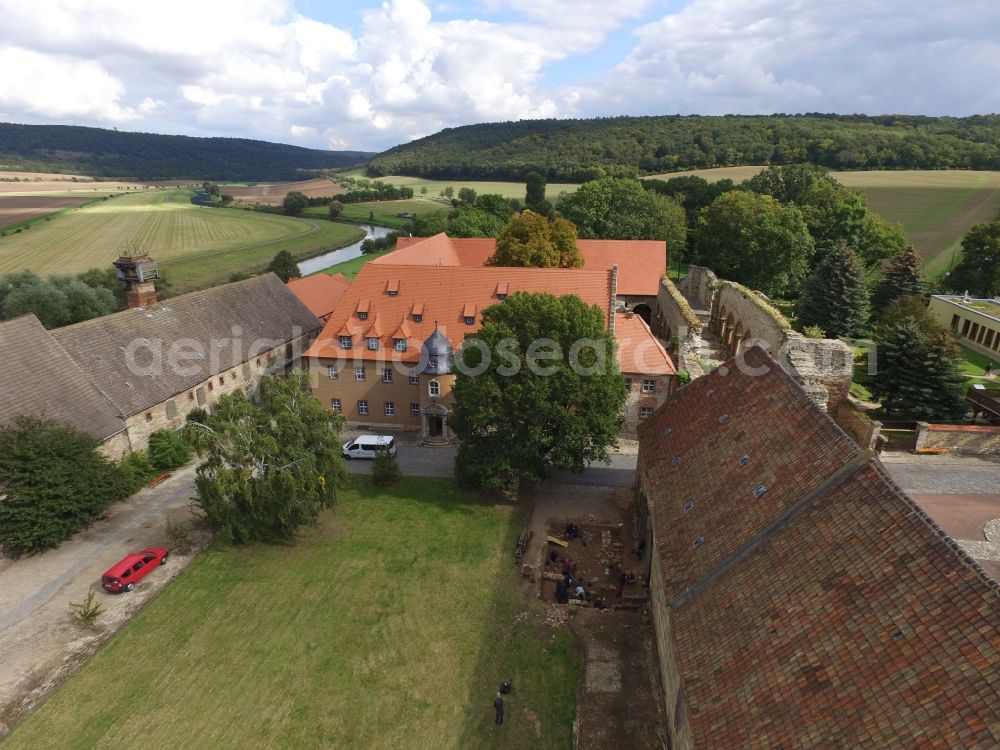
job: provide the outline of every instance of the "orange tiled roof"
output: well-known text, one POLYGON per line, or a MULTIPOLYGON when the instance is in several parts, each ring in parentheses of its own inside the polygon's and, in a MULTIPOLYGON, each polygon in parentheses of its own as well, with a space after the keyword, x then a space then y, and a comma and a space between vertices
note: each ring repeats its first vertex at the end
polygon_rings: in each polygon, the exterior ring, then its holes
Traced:
POLYGON ((567 269, 502 268, 463 266, 397 266, 370 262, 363 267, 320 334, 308 351, 307 356, 336 358, 385 359, 389 353, 401 361, 419 361, 421 343, 428 338, 438 324, 457 350, 466 334, 479 330, 483 308, 501 302, 496 295, 497 286, 507 282, 510 291, 547 292, 556 295, 575 294, 588 303, 607 310, 610 299, 610 274, 606 271, 567 269), (393 351, 394 341, 386 333, 396 331, 404 321, 411 336, 405 353, 393 351), (380 351, 369 350, 363 340, 373 323, 377 318, 380 334, 380 351), (341 349, 339 337, 349 332, 355 337, 351 350, 341 349), (386 282, 391 278, 400 280, 398 294, 389 296, 386 282), (470 311, 474 314, 474 323, 468 326, 463 320, 470 311), (357 315, 358 310, 368 311, 368 320, 361 320, 357 315), (419 321, 413 319, 416 309, 421 317, 419 321))
POLYGON ((287 286, 304 305, 318 318, 323 318, 332 313, 336 306, 342 298, 350 283, 342 274, 332 274, 318 273, 302 278, 290 279, 287 286))
MULTIPOLYGON (((619 295, 655 296, 666 267, 666 250, 664 242, 643 240, 581 240, 577 241, 586 270, 610 270, 616 263, 619 267, 618 290, 619 295)), ((495 238, 451 238, 442 232, 429 238, 399 237, 395 251, 370 262, 385 264, 463 266, 481 266, 495 253, 495 238)))
POLYGON ((1000 745, 1000 601, 997 586, 941 532, 888 477, 877 460, 860 450, 769 356, 756 347, 745 354, 742 367, 733 361, 677 391, 640 428, 639 470, 649 491, 657 545, 652 557, 663 578, 687 720, 694 747, 992 747, 1000 745))
POLYGON ((627 313, 616 313, 615 336, 618 346, 618 358, 619 368, 622 373, 653 375, 676 375, 676 369, 670 357, 642 318, 638 315, 627 313))

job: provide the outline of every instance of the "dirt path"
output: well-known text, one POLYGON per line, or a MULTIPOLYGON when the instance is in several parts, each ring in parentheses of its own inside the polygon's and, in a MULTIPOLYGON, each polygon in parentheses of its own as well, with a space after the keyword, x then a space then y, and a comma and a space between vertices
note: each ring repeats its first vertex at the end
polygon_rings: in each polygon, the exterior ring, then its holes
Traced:
POLYGON ((129 551, 166 543, 165 520, 191 520, 190 500, 194 492, 194 465, 182 469, 156 487, 144 489, 128 500, 113 505, 103 519, 54 550, 27 558, 0 561, 0 736, 125 623, 191 560, 192 554, 173 554, 166 565, 140 582, 131 594, 117 596, 106 594, 99 586, 100 574, 129 551), (69 603, 83 601, 91 588, 105 609, 93 631, 81 629, 70 617, 69 603))

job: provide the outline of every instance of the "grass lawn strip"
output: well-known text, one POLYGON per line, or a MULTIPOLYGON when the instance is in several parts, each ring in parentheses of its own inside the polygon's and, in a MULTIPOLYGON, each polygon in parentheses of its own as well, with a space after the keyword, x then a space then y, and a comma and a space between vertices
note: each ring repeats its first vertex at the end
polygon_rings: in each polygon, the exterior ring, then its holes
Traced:
POLYGON ((565 630, 551 631, 541 625, 540 602, 527 598, 511 554, 525 520, 521 509, 486 504, 457 490, 450 480, 410 479, 390 491, 376 490, 367 478, 355 477, 353 488, 341 492, 339 506, 291 545, 210 548, 35 713, 14 730, 4 749, 47 747, 296 748, 570 748, 578 672, 575 644, 565 630), (515 683, 502 729, 492 724, 492 698, 498 682, 508 677, 515 683))

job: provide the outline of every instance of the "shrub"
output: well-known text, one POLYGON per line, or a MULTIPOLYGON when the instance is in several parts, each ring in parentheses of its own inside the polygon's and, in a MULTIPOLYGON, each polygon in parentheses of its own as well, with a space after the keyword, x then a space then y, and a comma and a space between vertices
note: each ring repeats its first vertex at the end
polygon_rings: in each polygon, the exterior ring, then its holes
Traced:
POLYGON ((124 471, 130 479, 133 490, 137 490, 157 475, 157 470, 150 459, 149 454, 145 451, 135 451, 122 459, 119 465, 124 471))
POLYGON ((381 487, 388 487, 394 485, 401 479, 402 475, 396 458, 380 451, 374 460, 373 464, 372 475, 375 485, 381 487))
POLYGON ((149 441, 149 457, 155 467, 162 471, 168 471, 182 466, 191 458, 192 450, 190 446, 184 439, 180 433, 166 430, 162 430, 151 434, 149 441))
POLYGON ((825 332, 819 325, 808 325, 803 328, 802 332, 805 337, 812 339, 821 339, 825 337, 825 332))
POLYGON ((35 552, 54 547, 99 516, 109 504, 130 494, 134 489, 132 477, 120 465, 110 461, 97 452, 98 440, 73 428, 40 418, 23 416, 15 419, 13 424, 0 428, 0 480, 6 484, 7 497, 0 505, 0 542, 14 553, 35 552))
POLYGON ((177 523, 167 520, 166 527, 167 547, 172 551, 181 553, 189 550, 191 545, 191 538, 190 531, 187 525, 183 523, 177 523))
POLYGON ((94 601, 94 592, 91 588, 88 592, 87 598, 82 602, 76 603, 71 602, 69 605, 73 616, 77 623, 81 626, 91 628, 95 626, 97 619, 103 610, 102 603, 94 601))

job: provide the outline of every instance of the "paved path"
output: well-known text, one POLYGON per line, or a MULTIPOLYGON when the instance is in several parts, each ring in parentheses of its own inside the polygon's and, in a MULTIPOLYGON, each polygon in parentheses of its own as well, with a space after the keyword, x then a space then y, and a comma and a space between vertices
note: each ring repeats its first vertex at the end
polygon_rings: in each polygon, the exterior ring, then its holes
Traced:
POLYGON ((905 458, 884 456, 883 463, 894 480, 909 494, 948 495, 979 495, 1000 494, 1000 462, 993 462, 980 459, 950 459, 932 456, 910 456, 905 458))

